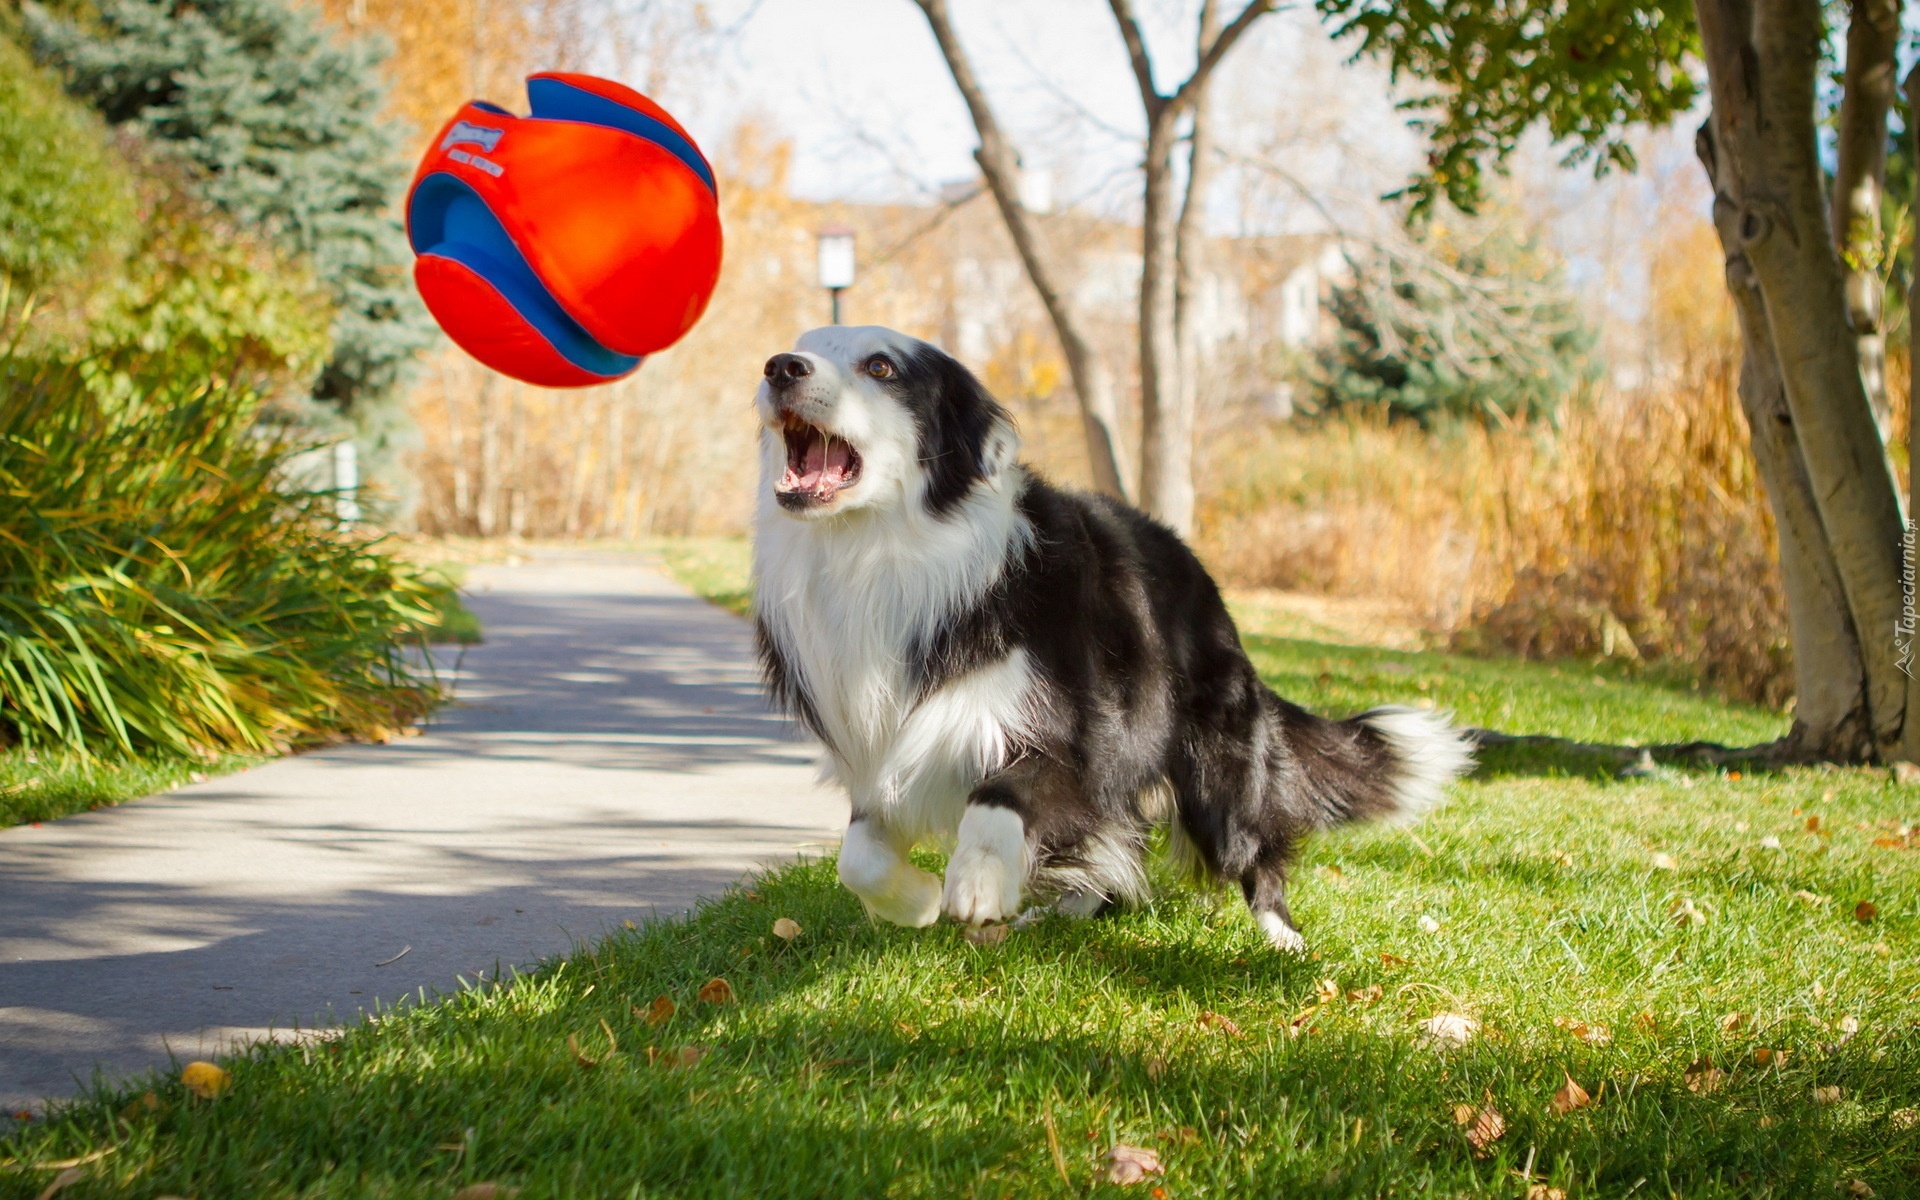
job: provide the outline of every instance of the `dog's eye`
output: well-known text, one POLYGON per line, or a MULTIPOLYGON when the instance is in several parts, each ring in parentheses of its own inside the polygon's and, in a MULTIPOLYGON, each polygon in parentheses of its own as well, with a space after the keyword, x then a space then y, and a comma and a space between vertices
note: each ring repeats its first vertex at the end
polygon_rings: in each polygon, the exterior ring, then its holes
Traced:
POLYGON ((885 379, 893 377, 895 370, 894 366, 889 359, 882 355, 873 355, 863 364, 863 368, 867 374, 876 379, 885 379))

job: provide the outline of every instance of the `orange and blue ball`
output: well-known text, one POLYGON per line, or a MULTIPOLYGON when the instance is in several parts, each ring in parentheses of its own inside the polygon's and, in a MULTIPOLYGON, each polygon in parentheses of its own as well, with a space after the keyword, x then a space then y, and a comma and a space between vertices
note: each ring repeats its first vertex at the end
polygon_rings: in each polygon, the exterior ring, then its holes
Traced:
POLYGON ((615 380, 636 370, 644 357, 672 345, 700 319, 718 279, 723 249, 714 172, 690 136, 663 108, 623 85, 577 73, 542 73, 527 79, 530 114, 522 117, 483 101, 470 102, 440 130, 414 177, 405 212, 419 293, 447 335, 480 362, 514 378, 547 387, 585 386, 615 380))

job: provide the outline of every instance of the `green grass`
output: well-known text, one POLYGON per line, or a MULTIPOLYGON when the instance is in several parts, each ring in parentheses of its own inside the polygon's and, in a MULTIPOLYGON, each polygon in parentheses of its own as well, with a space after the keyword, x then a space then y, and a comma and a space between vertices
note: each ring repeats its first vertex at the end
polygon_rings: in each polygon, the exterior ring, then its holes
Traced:
MULTIPOLYGON (((1314 949, 1305 960, 1267 950, 1236 899, 1166 885, 1150 908, 1082 923, 1050 920, 982 947, 948 924, 917 932, 869 923, 823 862, 781 869, 705 904, 688 920, 642 924, 523 977, 393 1012, 307 1047, 257 1049, 231 1061, 232 1088, 218 1100, 194 1100, 172 1079, 142 1080, 34 1118, 0 1140, 0 1158, 42 1165, 105 1151, 62 1196, 444 1197, 475 1181, 512 1185, 523 1196, 1134 1196, 1525 1197, 1536 1184, 1577 1197, 1817 1197, 1861 1179, 1881 1197, 1920 1195, 1920 842, 1897 831, 1920 817, 1920 796, 1876 771, 1797 769, 1740 777, 1698 769, 1627 781, 1519 759, 1460 786, 1453 802, 1412 830, 1352 829, 1313 841, 1294 877, 1294 909, 1314 949), (1116 1141, 1158 1150, 1167 1175, 1131 1190, 1105 1184, 1104 1154, 1116 1141), (1451 1050, 1428 1044, 1421 1023, 1450 1011, 1481 1022, 1477 1037, 1451 1050), (1505 1132, 1479 1154, 1455 1119, 1456 1106, 1501 1113, 1505 1132), (1557 1116, 1551 1098, 1571 1075, 1597 1102, 1557 1116), (701 1003, 701 987, 725 977, 738 1002, 701 1003), (656 995, 678 1005, 665 1025, 642 1019, 656 995), (1608 1027, 1605 1043, 1575 1039, 1570 1021, 1608 1027), (771 934, 782 916, 805 930, 791 944, 771 934)), ((1475 722, 1587 740, 1762 739, 1779 733, 1779 717, 1601 673, 1288 641, 1251 633, 1256 659, 1282 691, 1331 710, 1389 699, 1434 699, 1475 722)), ((54 1171, 0 1170, 0 1197, 35 1197, 54 1171)))
POLYGON ((0 827, 53 820, 78 812, 114 805, 248 767, 264 760, 258 756, 223 755, 207 760, 157 756, 105 758, 60 748, 32 750, 17 748, 0 754, 0 827))

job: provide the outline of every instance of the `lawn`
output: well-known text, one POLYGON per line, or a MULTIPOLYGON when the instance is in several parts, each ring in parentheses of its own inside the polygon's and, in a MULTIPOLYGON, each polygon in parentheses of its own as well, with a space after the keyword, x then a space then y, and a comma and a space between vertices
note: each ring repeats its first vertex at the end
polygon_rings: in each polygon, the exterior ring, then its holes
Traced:
MULTIPOLYGON (((869 923, 823 862, 780 869, 704 904, 689 920, 640 924, 528 975, 391 1012, 318 1044, 260 1049, 226 1063, 232 1082, 217 1099, 196 1099, 173 1077, 137 1081, 26 1121, 0 1140, 0 1196, 37 1197, 66 1163, 86 1158, 63 1196, 448 1197, 482 1182, 533 1197, 858 1196, 1779 1197, 1920 1195, 1919 838, 1920 794, 1868 769, 1746 773, 1667 767, 1632 779, 1534 750, 1504 753, 1412 831, 1353 829, 1316 840, 1298 869, 1292 902, 1313 952, 1299 959, 1267 950, 1236 899, 1165 886, 1151 907, 1083 923, 1051 919, 980 945, 949 924, 914 932, 869 923), (1116 1144, 1151 1150, 1164 1170, 1131 1187, 1107 1183, 1116 1144)), ((1764 740, 1781 732, 1780 716, 1610 672, 1376 650, 1292 637, 1283 623, 1243 610, 1255 660, 1283 693, 1333 711, 1386 700, 1439 703, 1475 724, 1605 743, 1764 740)), ((744 590, 723 549, 686 554, 695 584, 722 596, 744 590)))

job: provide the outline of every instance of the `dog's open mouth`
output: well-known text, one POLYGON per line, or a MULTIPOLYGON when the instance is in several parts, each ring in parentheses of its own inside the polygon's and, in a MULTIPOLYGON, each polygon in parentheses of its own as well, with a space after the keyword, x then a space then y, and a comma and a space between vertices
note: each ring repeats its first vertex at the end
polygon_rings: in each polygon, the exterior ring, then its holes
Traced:
POLYGON ((858 481, 861 470, 861 457, 849 442, 805 422, 791 413, 784 413, 781 428, 787 449, 787 466, 775 489, 780 500, 788 508, 828 504, 841 491, 858 481))

